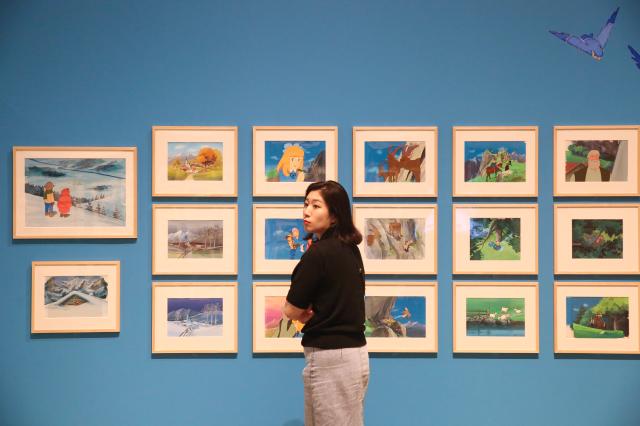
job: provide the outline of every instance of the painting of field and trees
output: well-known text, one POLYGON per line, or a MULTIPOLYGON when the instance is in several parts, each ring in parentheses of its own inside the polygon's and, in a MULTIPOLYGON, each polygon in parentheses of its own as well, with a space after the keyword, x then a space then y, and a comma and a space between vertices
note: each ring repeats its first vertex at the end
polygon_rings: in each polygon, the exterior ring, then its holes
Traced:
POLYGON ((525 336, 525 298, 466 298, 466 336, 498 336, 502 337, 515 336, 525 336))
POLYGON ((186 181, 190 180, 203 181, 221 181, 223 178, 223 142, 168 142, 168 175, 167 177, 169 181, 186 181))
POLYGON ((566 326, 567 336, 575 338, 597 339, 606 338, 620 339, 629 337, 629 297, 566 297, 566 326))
POLYGON ((523 141, 466 141, 464 144, 464 176, 465 182, 526 182, 526 143, 523 141))
POLYGON ((623 220, 619 219, 572 219, 572 258, 577 259, 623 259, 623 220))
POLYGON ((422 338, 426 337, 426 298, 422 296, 365 296, 365 337, 393 337, 422 338))
POLYGON ((470 260, 520 260, 521 256, 521 237, 520 218, 470 218, 470 260))
POLYGON ((168 220, 168 258, 223 258, 223 220, 168 220))
POLYGON ((365 141, 364 147, 365 155, 365 182, 424 182, 425 178, 425 143, 421 141, 417 142, 398 141, 394 142, 375 142, 365 141))

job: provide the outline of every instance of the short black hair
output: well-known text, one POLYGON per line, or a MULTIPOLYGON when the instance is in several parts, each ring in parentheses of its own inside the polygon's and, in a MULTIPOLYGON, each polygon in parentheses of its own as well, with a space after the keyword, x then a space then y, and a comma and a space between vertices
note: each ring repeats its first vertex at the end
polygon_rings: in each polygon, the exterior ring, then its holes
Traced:
POLYGON ((357 245, 362 242, 362 235, 353 222, 350 203, 348 195, 344 187, 337 182, 328 179, 328 181, 314 182, 307 187, 305 194, 305 199, 311 191, 319 191, 332 216, 335 218, 336 222, 334 226, 337 238, 346 243, 357 245))

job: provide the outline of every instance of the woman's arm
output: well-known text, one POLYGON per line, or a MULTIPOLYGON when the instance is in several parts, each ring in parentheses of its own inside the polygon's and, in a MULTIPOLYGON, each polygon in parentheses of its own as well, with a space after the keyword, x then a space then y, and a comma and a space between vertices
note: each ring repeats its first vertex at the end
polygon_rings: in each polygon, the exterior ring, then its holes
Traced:
POLYGON ((286 301, 282 309, 283 314, 289 318, 295 320, 305 323, 314 315, 314 313, 310 305, 307 309, 302 309, 295 306, 286 301))

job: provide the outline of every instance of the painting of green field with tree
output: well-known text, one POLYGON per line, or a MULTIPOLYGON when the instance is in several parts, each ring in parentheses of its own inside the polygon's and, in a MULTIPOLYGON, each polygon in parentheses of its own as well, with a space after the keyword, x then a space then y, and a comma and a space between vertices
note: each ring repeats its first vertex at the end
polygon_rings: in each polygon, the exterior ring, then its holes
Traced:
POLYGON ((221 181, 223 178, 223 144, 220 142, 168 142, 168 181, 175 181, 192 180, 205 181, 221 181))
POLYGON ((466 298, 466 336, 525 336, 525 298, 466 298))
POLYGON ((613 338, 617 339, 629 337, 629 297, 566 297, 566 322, 568 334, 575 338, 613 338))
POLYGON ((572 219, 572 258, 577 259, 623 259, 623 221, 619 219, 572 219))
POLYGON ((470 260, 520 260, 521 256, 520 240, 521 240, 520 218, 470 218, 470 260))

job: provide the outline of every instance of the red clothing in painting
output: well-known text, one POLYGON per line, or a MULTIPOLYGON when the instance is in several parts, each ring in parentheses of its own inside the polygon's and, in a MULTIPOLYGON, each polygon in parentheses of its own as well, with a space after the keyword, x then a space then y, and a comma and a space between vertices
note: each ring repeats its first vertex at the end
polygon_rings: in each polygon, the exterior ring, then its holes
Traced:
POLYGON ((61 192, 59 196, 58 203, 58 210, 61 215, 68 215, 72 204, 69 188, 64 188, 61 192))

